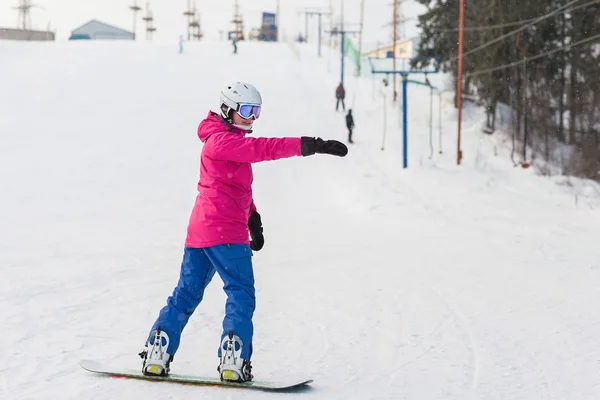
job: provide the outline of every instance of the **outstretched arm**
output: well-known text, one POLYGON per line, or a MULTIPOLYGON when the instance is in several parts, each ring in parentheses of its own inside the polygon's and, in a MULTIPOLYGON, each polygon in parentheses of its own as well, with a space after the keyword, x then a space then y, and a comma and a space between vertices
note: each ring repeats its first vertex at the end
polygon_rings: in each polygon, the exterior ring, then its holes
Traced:
POLYGON ((208 155, 212 158, 218 160, 255 163, 265 161, 269 161, 301 155, 301 138, 265 138, 243 137, 232 134, 230 135, 223 135, 211 138, 211 141, 207 147, 208 155))
POLYGON ((328 154, 343 157, 347 154, 348 150, 344 144, 338 141, 332 140, 325 141, 320 138, 309 137, 285 138, 252 138, 233 135, 224 135, 216 138, 204 149, 210 157, 217 160, 254 163, 274 160, 296 156, 309 156, 317 153, 322 154, 328 154))

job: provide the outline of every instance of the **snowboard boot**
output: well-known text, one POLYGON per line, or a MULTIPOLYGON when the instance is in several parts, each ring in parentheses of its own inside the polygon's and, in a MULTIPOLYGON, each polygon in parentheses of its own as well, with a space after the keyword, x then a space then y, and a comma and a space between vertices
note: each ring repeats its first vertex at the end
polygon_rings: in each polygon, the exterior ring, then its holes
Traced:
POLYGON ((243 343, 238 336, 234 336, 231 330, 228 335, 229 336, 224 337, 221 344, 221 349, 222 355, 220 359, 220 364, 217 369, 220 374, 221 381, 244 382, 250 381, 254 378, 251 372, 251 364, 250 360, 245 360, 240 357, 242 350, 243 343))
POLYGON ((169 373, 170 367, 170 363, 173 359, 173 356, 167 353, 166 350, 169 344, 169 336, 158 327, 157 330, 151 333, 146 343, 146 348, 139 355, 144 360, 143 363, 142 371, 144 375, 167 376, 169 373))

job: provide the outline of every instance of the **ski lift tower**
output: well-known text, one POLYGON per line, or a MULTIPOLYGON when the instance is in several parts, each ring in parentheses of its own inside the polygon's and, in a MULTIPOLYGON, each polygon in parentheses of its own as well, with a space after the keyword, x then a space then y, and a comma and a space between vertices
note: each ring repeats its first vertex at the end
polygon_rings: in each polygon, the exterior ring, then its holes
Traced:
POLYGON ((239 11, 239 1, 235 0, 234 7, 234 14, 233 18, 231 22, 233 23, 234 27, 233 31, 231 32, 232 36, 232 39, 239 40, 244 40, 243 31, 243 20, 241 15, 239 11))
POLYGON ((129 7, 132 10, 133 14, 133 39, 136 40, 136 28, 137 14, 142 8, 137 5, 137 0, 134 0, 134 5, 129 7))
POLYGON ((193 7, 193 15, 190 22, 188 24, 192 33, 192 37, 197 40, 199 40, 203 37, 203 33, 201 32, 201 28, 199 14, 197 10, 196 3, 194 0, 193 7))
POLYGON ((22 30, 30 30, 32 25, 31 20, 31 9, 33 6, 30 0, 20 0, 19 4, 16 8, 18 9, 18 23, 22 30))
POLYGON ((151 10, 150 12, 150 7, 149 2, 147 2, 146 7, 146 16, 142 18, 146 23, 146 39, 151 41, 153 37, 153 33, 157 30, 156 29, 153 25, 153 16, 151 10))
POLYGON ((343 85, 344 79, 344 65, 345 51, 344 44, 345 38, 347 34, 360 34, 360 30, 346 30, 342 28, 340 30, 336 27, 326 32, 332 35, 341 35, 341 46, 340 44, 341 52, 341 76, 340 81, 343 85))
POLYGON ((187 17, 187 35, 188 41, 192 39, 200 40, 203 36, 201 29, 200 22, 197 11, 196 2, 194 1, 192 6, 191 0, 188 0, 187 4, 187 8, 183 15, 187 17))
POLYGON ((198 15, 196 14, 193 21, 189 24, 192 29, 192 36, 197 40, 201 40, 203 36, 201 29, 200 21, 198 15))
POLYGON ((407 145, 408 147, 407 132, 408 127, 407 120, 407 84, 410 82, 417 83, 408 79, 410 74, 424 74, 426 82, 429 82, 428 78, 428 74, 435 74, 439 72, 440 64, 440 57, 416 57, 408 59, 397 59, 393 57, 380 58, 374 57, 369 57, 369 62, 371 66, 371 70, 372 74, 401 75, 402 81, 402 115, 403 137, 403 168, 408 168, 408 154, 407 145), (401 69, 396 69, 397 61, 402 61, 401 69), (412 65, 421 65, 422 68, 417 67, 412 65))
POLYGON ((322 15, 329 15, 333 14, 329 11, 322 11, 319 9, 315 9, 307 7, 301 12, 305 14, 305 41, 308 42, 308 18, 314 15, 318 15, 318 56, 321 57, 321 45, 322 23, 322 15))
POLYGON ((190 24, 192 23, 195 12, 191 7, 191 0, 187 0, 187 7, 183 14, 187 19, 186 27, 187 31, 187 41, 191 40, 191 28, 190 24))

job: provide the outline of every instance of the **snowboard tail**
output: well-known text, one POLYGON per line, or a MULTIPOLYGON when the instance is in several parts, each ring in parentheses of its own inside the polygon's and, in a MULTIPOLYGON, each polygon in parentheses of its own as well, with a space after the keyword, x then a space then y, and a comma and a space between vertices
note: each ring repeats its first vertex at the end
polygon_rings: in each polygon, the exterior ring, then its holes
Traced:
POLYGON ((298 380, 288 380, 280 382, 266 381, 233 382, 223 381, 219 378, 187 375, 171 374, 165 377, 159 376, 145 375, 140 371, 124 368, 115 368, 94 360, 82 360, 79 365, 84 369, 90 372, 108 376, 123 378, 167 382, 193 385, 216 386, 252 389, 271 391, 279 391, 288 390, 301 387, 307 385, 312 382, 312 379, 298 380))

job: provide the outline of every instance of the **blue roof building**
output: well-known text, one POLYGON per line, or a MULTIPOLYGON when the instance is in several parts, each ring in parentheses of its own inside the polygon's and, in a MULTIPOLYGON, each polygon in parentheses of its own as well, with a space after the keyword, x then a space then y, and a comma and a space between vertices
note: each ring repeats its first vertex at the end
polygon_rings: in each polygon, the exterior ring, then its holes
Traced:
POLYGON ((96 20, 92 20, 72 31, 69 40, 134 40, 134 35, 133 33, 117 27, 96 20))

